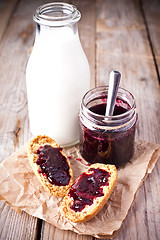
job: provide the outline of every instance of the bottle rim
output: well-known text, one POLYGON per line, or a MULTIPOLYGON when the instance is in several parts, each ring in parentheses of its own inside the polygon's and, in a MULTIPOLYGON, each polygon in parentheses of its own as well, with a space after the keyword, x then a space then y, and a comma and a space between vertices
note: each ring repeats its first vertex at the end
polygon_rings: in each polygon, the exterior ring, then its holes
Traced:
POLYGON ((60 2, 56 2, 54 3, 49 3, 42 5, 38 7, 33 15, 33 19, 36 23, 49 26, 64 26, 71 23, 75 23, 79 21, 81 17, 81 14, 74 5, 66 3, 60 2))
POLYGON ((107 99, 108 86, 102 86, 91 89, 87 92, 82 99, 79 117, 80 117, 81 122, 89 128, 99 129, 98 128, 105 130, 110 129, 114 131, 117 129, 125 128, 130 126, 135 122, 137 118, 136 105, 134 97, 129 91, 123 88, 119 87, 118 92, 118 97, 123 100, 125 100, 128 104, 128 97, 133 102, 129 104, 130 108, 129 110, 128 110, 124 113, 118 115, 112 116, 107 116, 98 114, 91 111, 88 106, 91 102, 97 99, 107 99), (119 94, 125 95, 125 97, 119 96, 119 94))

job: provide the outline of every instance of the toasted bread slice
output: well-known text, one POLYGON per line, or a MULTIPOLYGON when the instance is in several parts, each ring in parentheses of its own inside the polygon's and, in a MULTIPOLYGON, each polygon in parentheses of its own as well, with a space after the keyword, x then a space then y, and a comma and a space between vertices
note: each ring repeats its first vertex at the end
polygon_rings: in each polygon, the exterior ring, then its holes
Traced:
POLYGON ((61 207, 62 212, 67 219, 73 222, 85 222, 89 220, 95 216, 103 207, 109 198, 112 191, 116 183, 117 179, 117 168, 113 165, 108 165, 96 163, 90 166, 85 172, 80 175, 74 183, 69 190, 67 195, 64 198, 62 202, 61 207))
POLYGON ((72 184, 73 182, 73 174, 70 163, 69 161, 60 147, 54 140, 49 137, 44 135, 44 136, 39 135, 31 140, 29 143, 28 148, 28 158, 31 166, 34 172, 38 179, 46 190, 53 195, 59 197, 63 197, 72 184), (44 148, 49 148, 50 153, 45 153, 46 149, 44 148), (44 159, 38 159, 44 154, 45 154, 44 159), (66 169, 61 169, 65 165, 66 169), (46 167, 47 169, 47 174, 45 171, 46 167), (67 181, 65 175, 65 173, 67 176, 67 181), (57 153, 52 152, 53 150, 57 153), (59 162, 62 161, 62 163, 59 162))

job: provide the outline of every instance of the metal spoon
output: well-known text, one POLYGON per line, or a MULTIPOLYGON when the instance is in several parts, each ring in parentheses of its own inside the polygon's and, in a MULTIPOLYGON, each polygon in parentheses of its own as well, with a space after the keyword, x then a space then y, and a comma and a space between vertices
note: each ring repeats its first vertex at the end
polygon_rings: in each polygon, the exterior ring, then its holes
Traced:
POLYGON ((106 109, 105 116, 112 116, 114 111, 115 104, 117 96, 117 94, 118 90, 121 77, 121 73, 118 71, 112 71, 110 74, 109 82, 109 86, 108 93, 106 109))

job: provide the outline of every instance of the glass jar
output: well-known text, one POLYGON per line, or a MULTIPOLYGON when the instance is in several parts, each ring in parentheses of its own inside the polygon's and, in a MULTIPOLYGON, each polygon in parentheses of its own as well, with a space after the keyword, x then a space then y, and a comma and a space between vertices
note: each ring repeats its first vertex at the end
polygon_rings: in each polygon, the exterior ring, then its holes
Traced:
POLYGON ((87 92, 84 96, 82 100, 79 117, 80 119, 80 152, 83 158, 90 163, 98 163, 113 164, 117 167, 123 166, 127 162, 130 160, 134 152, 134 148, 135 130, 137 118, 136 107, 135 100, 132 94, 123 88, 119 88, 118 92, 113 116, 105 116, 105 112, 107 101, 108 87, 97 87, 87 92))
POLYGON ((90 86, 90 72, 88 62, 81 45, 79 37, 77 23, 80 19, 81 15, 75 6, 65 3, 59 3, 51 3, 40 6, 36 11, 33 18, 36 23, 36 34, 34 46, 27 65, 26 72, 26 80, 28 100, 29 117, 31 133, 35 136, 40 134, 44 134, 49 136, 56 140, 61 146, 67 146, 75 144, 79 138, 78 115, 81 100, 86 91, 88 91, 90 86))

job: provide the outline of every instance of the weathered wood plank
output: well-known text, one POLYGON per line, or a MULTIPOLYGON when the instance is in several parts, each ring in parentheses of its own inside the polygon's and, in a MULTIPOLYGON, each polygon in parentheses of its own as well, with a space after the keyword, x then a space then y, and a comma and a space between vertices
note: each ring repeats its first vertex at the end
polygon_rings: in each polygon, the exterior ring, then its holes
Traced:
POLYGON ((41 237, 41 240, 45 239, 46 240, 53 240, 51 239, 58 240, 75 240, 73 239, 78 240, 92 240, 92 237, 91 236, 79 235, 71 231, 67 231, 59 229, 50 224, 45 222, 45 223, 43 222, 41 237))
POLYGON ((36 234, 37 236, 37 231, 36 218, 24 213, 19 214, 12 210, 11 207, 3 202, 1 202, 0 207, 0 232, 0 239, 16 239, 18 240, 23 239, 28 240, 35 239, 36 234))
POLYGON ((1 0, 0 3, 0 42, 3 37, 5 31, 9 22, 11 16, 18 2, 18 0, 1 0))
POLYGON ((33 29, 31 13, 33 9, 29 10, 26 6, 23 10, 23 4, 18 7, 18 8, 11 20, 7 30, 3 39, 0 46, 0 50, 1 54, 0 59, 0 66, 4 66, 0 68, 0 92, 1 96, 0 101, 0 117, 1 121, 0 128, 0 140, 3 147, 4 147, 3 152, 1 155, 1 160, 9 155, 22 144, 27 141, 30 136, 28 131, 27 104, 26 92, 25 75, 25 70, 30 48, 33 43, 32 35, 33 29))
MULTIPOLYGON (((151 141, 160 143, 159 125, 160 115, 160 110, 159 106, 160 102, 160 90, 158 82, 157 74, 149 41, 147 35, 146 26, 142 14, 140 6, 138 1, 128 1, 124 0, 120 1, 97 0, 97 28, 96 32, 97 46, 97 58, 96 73, 97 85, 104 85, 108 84, 109 72, 112 70, 118 70, 122 72, 121 86, 131 91, 135 97, 137 105, 139 118, 137 126, 137 138, 147 141, 151 141)), ((160 211, 160 204, 157 195, 160 191, 159 182, 160 163, 158 162, 153 172, 147 179, 144 184, 138 192, 133 205, 129 213, 120 230, 118 236, 114 239, 159 239, 160 237, 159 227, 160 221, 160 215, 156 214, 160 211)))
MULTIPOLYGON (((141 1, 142 9, 147 26, 151 43, 153 50, 154 55, 158 70, 159 74, 159 78, 160 76, 160 38, 160 1, 158 0, 148 1, 150 0, 143 0, 141 1)), ((159 80, 160 82, 160 79, 159 80)))
MULTIPOLYGON (((16 7, 14 14, 10 20, 0 45, 0 95, 1 95, 0 102, 0 161, 1 161, 8 156, 31 137, 28 125, 28 117, 26 93, 25 78, 25 70, 30 48, 33 43, 32 32, 33 34, 32 14, 33 10, 27 4, 25 1, 16 7)), ((23 212, 19 215, 1 200, 0 205, 0 239, 35 239, 38 231, 37 219, 23 212)))

